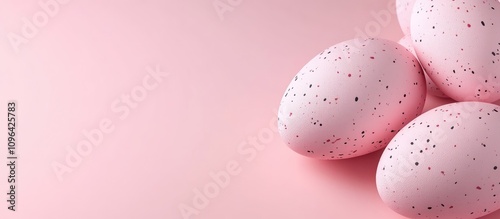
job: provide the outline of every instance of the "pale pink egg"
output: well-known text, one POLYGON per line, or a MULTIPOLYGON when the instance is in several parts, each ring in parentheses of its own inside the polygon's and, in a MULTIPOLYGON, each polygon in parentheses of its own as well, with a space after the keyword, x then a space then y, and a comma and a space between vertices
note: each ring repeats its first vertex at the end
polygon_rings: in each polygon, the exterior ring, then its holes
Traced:
POLYGON ((500 4, 498 0, 469 1, 417 0, 414 6, 411 19, 411 35, 414 48, 423 68, 444 94, 458 101, 471 101, 494 102, 500 99, 500 4))
POLYGON ((391 141, 382 155, 377 169, 376 180, 378 191, 383 201, 392 209, 400 214, 410 218, 477 218, 493 212, 500 208, 500 106, 482 102, 460 102, 445 105, 426 112, 405 126, 391 141))
MULTIPOLYGON (((440 97, 443 98, 448 98, 430 78, 427 74, 425 74, 425 78, 427 83, 427 89, 428 93, 434 96, 440 97)), ((410 36, 405 36, 398 41, 398 43, 402 45, 407 49, 413 54, 416 56, 415 51, 412 44, 410 36)))
POLYGON ((425 78, 417 59, 407 50, 403 46, 391 41, 379 39, 356 40, 342 42, 323 51, 306 64, 292 80, 285 92, 279 108, 278 124, 280 133, 285 143, 292 149, 298 153, 309 157, 321 159, 339 159, 355 157, 369 153, 385 147, 395 134, 406 124, 422 112, 426 94, 425 78))

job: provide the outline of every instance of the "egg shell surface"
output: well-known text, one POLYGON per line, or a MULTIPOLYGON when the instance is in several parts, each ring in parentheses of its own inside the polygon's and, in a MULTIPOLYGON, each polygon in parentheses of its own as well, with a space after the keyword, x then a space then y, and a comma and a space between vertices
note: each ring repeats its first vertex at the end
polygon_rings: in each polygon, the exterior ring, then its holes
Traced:
POLYGON ((307 63, 292 80, 285 92, 280 103, 278 119, 278 127, 282 138, 289 147, 298 153, 309 157, 321 159, 341 159, 355 157, 375 151, 385 147, 396 133, 406 124, 422 112, 426 96, 425 78, 417 59, 407 50, 396 42, 380 39, 370 39, 366 40, 354 39, 337 44, 323 51, 307 63))
POLYGON ((376 177, 377 189, 383 201, 392 209, 402 215, 411 218, 477 218, 490 213, 500 208, 500 106, 482 102, 457 102, 438 107, 423 114, 404 127, 391 141, 382 154, 377 170, 376 177))
POLYGON ((423 67, 429 76, 446 95, 457 101, 471 101, 494 102, 500 99, 500 4, 498 0, 492 0, 476 1, 472 0, 460 1, 434 0, 417 0, 413 8, 411 19, 411 32, 412 42, 416 53, 423 67))

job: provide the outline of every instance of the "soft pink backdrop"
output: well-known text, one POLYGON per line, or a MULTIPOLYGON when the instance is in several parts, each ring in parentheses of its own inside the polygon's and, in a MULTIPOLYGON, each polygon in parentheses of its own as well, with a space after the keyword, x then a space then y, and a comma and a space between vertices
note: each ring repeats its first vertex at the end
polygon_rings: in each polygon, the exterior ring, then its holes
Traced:
MULTIPOLYGON (((18 154, 18 204, 16 213, 7 211, 7 204, 0 205, 0 218, 19 219, 45 218, 49 219, 128 218, 173 219, 182 218, 179 208, 180 203, 192 206, 193 191, 213 182, 208 173, 222 171, 233 161, 240 164, 240 172, 210 200, 208 205, 191 218, 293 218, 379 218, 396 219, 403 218, 384 206, 378 196, 375 185, 375 171, 380 152, 356 159, 330 162, 312 160, 294 153, 281 142, 277 133, 272 130, 281 95, 291 79, 306 62, 324 48, 354 37, 371 25, 371 35, 398 41, 402 36, 395 15, 390 13, 390 21, 384 25, 371 14, 388 12, 387 6, 392 0, 313 1, 301 0, 277 0, 257 1, 235 0, 135 0, 73 0, 60 5, 60 9, 36 35, 16 53, 6 36, 9 32, 20 34, 23 16, 29 18, 41 10, 37 0, 14 1, 4 0, 0 5, 0 115, 6 115, 6 102, 12 98, 19 102, 18 154), (84 139, 82 131, 97 128, 101 119, 111 119, 116 129, 104 136, 102 144, 97 147, 69 174, 59 181, 51 166, 52 162, 63 162, 68 150, 84 139), (121 121, 111 109, 111 104, 123 94, 129 93, 141 83, 147 72, 144 68, 157 65, 170 75, 121 121), (238 146, 258 136, 268 141, 251 156, 238 150, 238 146), (223 2, 230 10, 220 16, 213 6, 214 2, 223 2)), ((0 152, 0 193, 7 193, 6 148, 0 152)), ((430 99, 427 109, 447 101, 430 99)), ((6 131, 2 131, 2 142, 6 142, 6 131)), ((485 218, 499 218, 500 212, 485 218)), ((7 127, 3 117, 1 127, 7 127)), ((0 195, 0 200, 6 200, 6 195, 0 195)))

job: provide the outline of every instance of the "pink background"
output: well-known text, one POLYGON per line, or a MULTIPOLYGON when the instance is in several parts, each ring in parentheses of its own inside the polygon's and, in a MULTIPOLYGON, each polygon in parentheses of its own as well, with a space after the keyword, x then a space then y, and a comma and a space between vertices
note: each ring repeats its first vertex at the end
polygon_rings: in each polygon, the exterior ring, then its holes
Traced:
MULTIPOLYGON (((179 208, 182 204, 193 207, 194 190, 213 184, 210 173, 225 170, 228 164, 239 164, 237 172, 225 186, 212 194, 203 209, 195 209, 197 214, 188 218, 297 218, 403 218, 390 210, 380 201, 375 185, 375 171, 381 151, 356 159, 330 162, 311 160, 293 152, 283 144, 274 129, 277 109, 284 90, 297 71, 312 57, 329 46, 354 37, 363 32, 370 36, 398 40, 402 37, 396 16, 388 11, 388 4, 394 0, 363 0, 337 1, 277 0, 257 1, 235 0, 135 0, 73 0, 59 6, 59 11, 25 44, 21 45, 17 54, 7 37, 9 33, 21 34, 24 18, 29 18, 42 10, 37 0, 14 1, 6 0, 0 2, 0 115, 6 115, 7 100, 18 100, 18 203, 16 212, 7 211, 7 203, 0 205, 0 218, 18 219, 47 218, 55 219, 122 218, 178 219, 182 217, 179 208), (113 122, 114 131, 103 135, 102 143, 95 147, 72 171, 59 180, 52 167, 55 162, 63 164, 69 150, 85 139, 82 131, 98 128, 102 118, 113 122), (170 74, 121 120, 111 105, 123 95, 138 89, 147 75, 146 66, 157 67, 170 74), (229 11, 219 15, 213 5, 214 1, 224 4, 229 11), (389 22, 380 22, 372 13, 390 13, 389 22), (253 139, 259 150, 249 144, 253 139)), ((7 187, 6 146, 2 146, 0 161, 0 200, 6 200, 7 187)), ((426 109, 447 102, 431 98, 426 109)), ((6 118, 2 118, 0 126, 6 128, 6 118)), ((498 212, 486 218, 492 219, 500 217, 498 212)), ((0 142, 7 142, 5 129, 0 142)))

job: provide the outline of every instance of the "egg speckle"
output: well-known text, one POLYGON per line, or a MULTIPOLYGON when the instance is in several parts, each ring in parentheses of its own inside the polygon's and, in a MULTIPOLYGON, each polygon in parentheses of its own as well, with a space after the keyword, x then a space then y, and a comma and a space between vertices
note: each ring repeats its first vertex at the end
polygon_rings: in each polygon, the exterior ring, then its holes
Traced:
POLYGON ((363 155, 385 147, 395 134, 406 124, 421 113, 426 95, 426 88, 424 74, 416 58, 402 46, 392 41, 377 39, 359 40, 355 39, 337 44, 323 51, 306 64, 292 80, 285 92, 280 104, 278 120, 278 125, 281 136, 287 145, 298 153, 309 157, 321 159, 344 159, 363 155))

